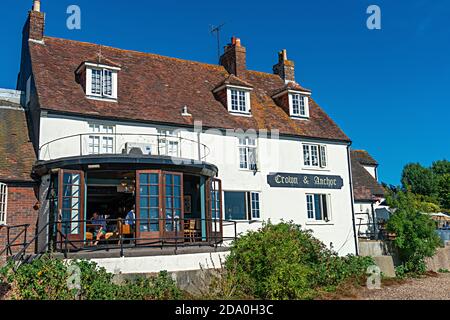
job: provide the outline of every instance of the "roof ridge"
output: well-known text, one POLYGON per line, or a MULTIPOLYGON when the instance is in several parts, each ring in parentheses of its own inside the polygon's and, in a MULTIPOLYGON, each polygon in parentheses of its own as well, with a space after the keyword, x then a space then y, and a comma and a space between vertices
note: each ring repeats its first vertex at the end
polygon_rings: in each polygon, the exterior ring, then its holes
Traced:
POLYGON ((96 43, 84 41, 75 40, 56 37, 46 36, 45 35, 44 39, 51 39, 60 41, 64 41, 76 43, 83 45, 92 46, 100 46, 104 49, 114 50, 123 52, 127 52, 156 57, 182 62, 186 62, 213 67, 225 70, 223 66, 209 63, 192 60, 185 59, 172 57, 154 53, 140 51, 136 50, 128 49, 124 49, 107 45, 104 45, 96 43))

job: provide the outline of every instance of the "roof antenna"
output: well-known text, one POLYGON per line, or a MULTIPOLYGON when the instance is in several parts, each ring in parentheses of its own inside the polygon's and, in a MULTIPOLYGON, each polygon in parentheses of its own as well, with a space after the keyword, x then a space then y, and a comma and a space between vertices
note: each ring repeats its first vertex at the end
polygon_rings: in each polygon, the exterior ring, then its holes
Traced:
POLYGON ((223 23, 217 26, 211 26, 211 28, 210 33, 212 34, 216 33, 217 41, 217 48, 218 58, 219 64, 220 62, 220 54, 221 50, 220 43, 220 32, 222 28, 225 24, 226 23, 223 23))
POLYGON ((103 56, 102 52, 103 46, 101 45, 99 45, 99 50, 97 54, 97 57, 98 61, 96 62, 101 63, 102 61, 103 56))

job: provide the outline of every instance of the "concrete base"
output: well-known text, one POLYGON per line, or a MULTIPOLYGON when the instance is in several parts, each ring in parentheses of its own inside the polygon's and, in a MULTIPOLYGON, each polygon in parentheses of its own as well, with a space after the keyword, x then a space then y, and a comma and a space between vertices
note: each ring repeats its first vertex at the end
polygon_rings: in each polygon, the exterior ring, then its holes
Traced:
POLYGON ((163 270, 170 272, 186 271, 220 268, 229 252, 225 251, 226 252, 216 252, 174 255, 151 256, 139 257, 106 258, 102 259, 91 259, 95 262, 101 267, 104 267, 108 272, 116 274, 140 274, 157 273, 163 270))
POLYGON ((426 262, 428 270, 437 272, 441 269, 443 269, 450 270, 450 246, 446 246, 445 248, 439 248, 436 253, 434 257, 426 259, 426 262))
POLYGON ((392 278, 396 276, 395 271, 394 262, 392 256, 384 255, 382 256, 377 256, 373 257, 374 260, 377 266, 378 266, 385 277, 392 278))

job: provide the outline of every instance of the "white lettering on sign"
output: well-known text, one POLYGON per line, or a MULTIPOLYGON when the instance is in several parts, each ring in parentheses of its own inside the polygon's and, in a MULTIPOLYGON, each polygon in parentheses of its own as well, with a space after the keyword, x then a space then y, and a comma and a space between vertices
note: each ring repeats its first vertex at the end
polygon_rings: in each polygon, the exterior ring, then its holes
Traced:
POLYGON ((285 177, 281 176, 282 175, 277 175, 275 179, 276 183, 281 184, 298 184, 298 178, 296 177, 289 176, 285 177))
POLYGON ((337 179, 333 178, 334 179, 331 179, 327 177, 323 178, 316 176, 314 178, 314 182, 316 185, 332 187, 337 185, 337 179))

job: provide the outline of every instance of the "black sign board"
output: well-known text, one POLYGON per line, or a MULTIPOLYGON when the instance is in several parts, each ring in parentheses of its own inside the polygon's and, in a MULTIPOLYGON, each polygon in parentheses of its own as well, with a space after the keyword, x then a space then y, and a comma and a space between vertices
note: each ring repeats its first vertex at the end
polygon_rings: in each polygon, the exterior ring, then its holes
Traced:
POLYGON ((343 186, 343 181, 342 177, 338 176, 327 175, 305 174, 278 173, 272 173, 267 176, 267 180, 268 184, 272 187, 285 188, 301 188, 324 189, 341 189, 343 186))

